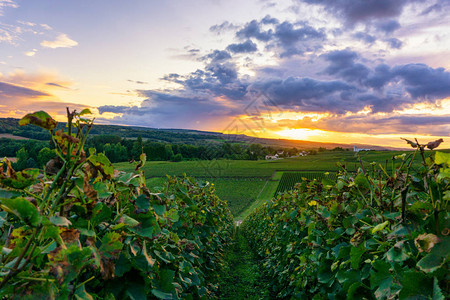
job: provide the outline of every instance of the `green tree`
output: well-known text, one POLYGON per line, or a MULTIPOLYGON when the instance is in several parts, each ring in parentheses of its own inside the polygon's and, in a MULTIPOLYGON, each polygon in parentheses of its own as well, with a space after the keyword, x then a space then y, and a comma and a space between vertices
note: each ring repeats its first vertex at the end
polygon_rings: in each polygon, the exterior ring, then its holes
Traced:
POLYGON ((17 160, 16 168, 19 170, 22 170, 26 168, 27 166, 27 161, 29 157, 29 153, 28 152, 25 148, 21 148, 16 154, 17 160))
POLYGON ((331 150, 333 151, 343 151, 345 150, 341 147, 335 147, 335 148, 331 150))
POLYGON ((111 162, 119 162, 126 161, 127 159, 127 152, 126 147, 121 145, 120 143, 112 144, 112 145, 108 143, 104 145, 104 152, 105 154, 111 162))
POLYGON ((38 154, 37 159, 38 166, 41 167, 45 166, 48 161, 56 157, 56 154, 55 150, 50 149, 46 147, 42 149, 41 149, 38 154))
POLYGON ((143 151, 143 142, 142 137, 143 136, 139 135, 136 140, 133 144, 131 152, 131 156, 136 159, 138 159, 142 153, 143 151))
POLYGON ((172 160, 174 156, 174 152, 171 145, 169 144, 165 146, 166 154, 167 161, 168 160, 172 160))
POLYGON ((37 162, 31 157, 27 159, 26 164, 26 168, 37 168, 38 166, 37 162))
POLYGON ((249 157, 249 159, 254 160, 256 160, 265 156, 263 152, 263 147, 259 144, 251 144, 248 149, 249 157))
POLYGON ((183 157, 181 153, 177 153, 179 154, 174 155, 172 159, 173 162, 179 162, 183 160, 183 157))

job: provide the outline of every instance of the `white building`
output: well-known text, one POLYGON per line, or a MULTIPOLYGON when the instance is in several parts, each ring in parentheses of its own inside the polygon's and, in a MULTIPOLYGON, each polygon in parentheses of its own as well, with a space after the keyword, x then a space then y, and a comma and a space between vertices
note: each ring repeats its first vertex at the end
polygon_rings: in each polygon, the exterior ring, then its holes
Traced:
POLYGON ((266 155, 265 158, 267 160, 275 160, 279 159, 279 155, 277 154, 273 155, 266 155))
POLYGON ((357 148, 356 144, 353 149, 354 152, 366 151, 370 151, 372 149, 362 148, 357 148))

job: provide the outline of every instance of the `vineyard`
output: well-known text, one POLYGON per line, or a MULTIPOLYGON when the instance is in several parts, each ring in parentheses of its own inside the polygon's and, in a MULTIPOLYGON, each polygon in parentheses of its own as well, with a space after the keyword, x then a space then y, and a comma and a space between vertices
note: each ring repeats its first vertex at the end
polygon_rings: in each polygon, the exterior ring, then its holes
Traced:
POLYGON ((293 189, 296 183, 300 183, 304 180, 324 180, 322 179, 331 180, 336 180, 336 173, 325 172, 283 172, 280 182, 274 195, 278 195, 278 193, 282 193, 293 189))
MULTIPOLYGON (((185 161, 177 162, 155 161, 149 161, 142 169, 147 177, 165 177, 166 175, 177 176, 181 176, 185 173, 190 176, 198 178, 214 177, 215 178, 234 178, 241 177, 270 178, 274 172, 297 172, 301 171, 322 172, 337 172, 339 168, 336 163, 339 162, 345 165, 348 170, 355 171, 360 167, 359 157, 354 152, 348 151, 326 151, 312 155, 282 159, 273 161, 259 160, 254 161, 248 160, 239 160, 185 161)), ((391 165, 391 160, 393 156, 400 155, 405 151, 371 151, 359 155, 365 168, 370 168, 370 164, 374 162, 378 164, 382 164, 384 169, 391 170, 394 166, 391 165)), ((132 172, 135 168, 127 162, 115 163, 116 168, 126 172, 132 172)), ((415 157, 412 165, 421 165, 420 157, 415 157)))
MULTIPOLYGON (((340 172, 298 171, 273 171, 272 162, 260 162, 259 167, 265 166, 265 174, 272 171, 273 177, 244 177, 242 172, 251 166, 248 161, 245 168, 226 171, 240 176, 195 180, 187 176, 145 179, 146 155, 142 154, 139 161, 127 165, 128 172, 116 170, 104 153, 84 149, 86 138, 94 124, 87 116, 90 110, 68 112, 67 129, 55 130, 57 122, 44 111, 26 115, 19 123, 24 126, 30 124, 46 129, 51 135, 57 156, 47 163, 45 170, 33 169, 15 171, 7 158, 0 162, 0 240, 2 244, 0 259, 0 299, 244 299, 279 298, 318 299, 449 299, 448 263, 450 256, 449 220, 450 180, 450 152, 425 152, 424 148, 435 149, 442 140, 422 145, 417 142, 407 141, 416 151, 405 154, 383 153, 378 162, 367 164, 362 162, 355 172, 347 170, 342 163, 340 172), (232 211, 246 218, 236 230, 228 204, 222 197, 229 197, 232 211)), ((194 171, 204 174, 200 167, 194 171)))
POLYGON ((213 186, 186 178, 169 177, 164 192, 154 194, 145 186, 145 178, 139 169, 145 164, 145 154, 135 166, 136 173, 117 172, 103 153, 85 152, 83 147, 93 122, 84 116, 90 112, 85 110, 80 113, 68 112, 68 131, 54 130, 57 122, 44 112, 27 115, 20 121, 22 125, 33 124, 46 129, 51 133, 58 157, 48 163, 45 173, 32 169, 16 172, 7 158, 1 162, 0 183, 0 239, 3 245, 0 257, 0 299, 145 299, 149 298, 170 299, 214 298, 218 290, 218 275, 223 263, 223 253, 231 241, 233 226, 232 217, 225 202, 215 195, 213 186))
MULTIPOLYGON (((279 195, 271 201, 256 209, 243 223, 240 228, 260 259, 260 267, 265 278, 270 278, 270 289, 276 298, 324 299, 448 299, 450 289, 448 283, 448 264, 450 257, 449 218, 448 203, 450 199, 450 154, 442 152, 426 157, 424 151, 425 145, 408 141, 417 151, 409 155, 400 155, 393 158, 396 168, 388 173, 381 164, 368 171, 363 169, 356 173, 350 173, 344 168, 337 175, 335 181, 302 181, 292 190, 279 195), (417 168, 411 166, 415 156, 422 157, 422 165, 417 168)), ((437 143, 428 143, 429 148, 434 148, 437 143)))
MULTIPOLYGON (((197 180, 203 182, 208 182, 214 186, 215 192, 220 199, 227 201, 229 209, 234 217, 238 218, 243 212, 249 208, 251 204, 255 202, 258 196, 262 195, 263 190, 266 185, 267 179, 251 177, 219 178, 197 178, 197 180)), ((167 177, 154 177, 146 180, 146 185, 156 191, 163 191, 167 183, 167 177)), ((266 200, 270 199, 274 193, 273 189, 269 195, 264 195, 266 200)))

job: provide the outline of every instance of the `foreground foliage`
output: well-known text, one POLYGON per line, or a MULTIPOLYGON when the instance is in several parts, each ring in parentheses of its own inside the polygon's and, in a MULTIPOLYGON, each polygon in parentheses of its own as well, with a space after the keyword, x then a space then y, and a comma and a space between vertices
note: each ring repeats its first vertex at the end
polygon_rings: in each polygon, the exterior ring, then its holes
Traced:
POLYGON ((335 180, 305 180, 292 191, 281 195, 261 207, 244 221, 242 227, 252 246, 261 258, 265 275, 272 278, 271 289, 280 297, 292 297, 304 299, 408 299, 449 299, 449 282, 448 263, 450 251, 448 203, 450 199, 449 181, 450 177, 450 154, 436 152, 435 157, 425 158, 424 145, 413 143, 416 152, 410 156, 402 155, 394 158, 393 171, 388 173, 383 166, 373 164, 370 170, 360 170, 359 174, 350 174, 344 168, 335 180), (423 158, 423 164, 417 169, 412 168, 412 161, 417 154, 423 158))
MULTIPOLYGON (((188 178, 169 178, 163 193, 152 193, 146 186, 143 174, 126 173, 115 170, 104 154, 91 149, 86 153, 83 148, 93 123, 84 117, 90 111, 84 110, 80 113, 68 112, 67 130, 55 130, 57 122, 44 112, 37 112, 26 116, 20 121, 21 125, 32 124, 42 127, 51 133, 58 157, 48 163, 44 175, 37 169, 29 169, 19 172, 14 171, 7 159, 2 160, 0 167, 0 228, 2 251, 0 258, 0 298, 15 299, 37 298, 42 299, 143 299, 150 298, 173 299, 193 299, 214 297, 218 280, 217 275, 223 260, 222 254, 231 237, 233 221, 225 202, 220 200, 214 193, 214 188, 207 183, 197 183, 188 178)), ((145 164, 145 155, 141 155, 136 171, 145 164)))

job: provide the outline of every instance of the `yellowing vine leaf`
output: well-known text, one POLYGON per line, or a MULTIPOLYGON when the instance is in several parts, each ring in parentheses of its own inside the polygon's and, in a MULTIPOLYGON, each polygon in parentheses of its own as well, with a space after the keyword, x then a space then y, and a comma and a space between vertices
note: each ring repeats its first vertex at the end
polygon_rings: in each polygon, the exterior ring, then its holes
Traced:
POLYGON ((19 125, 22 126, 30 124, 35 125, 48 130, 53 130, 57 125, 57 121, 56 121, 47 113, 43 111, 40 111, 29 114, 28 114, 19 121, 19 125))

